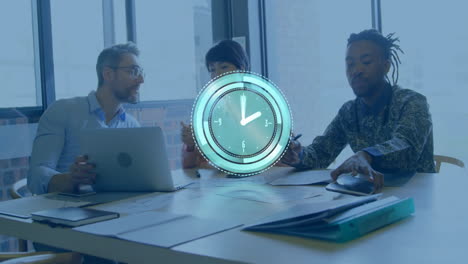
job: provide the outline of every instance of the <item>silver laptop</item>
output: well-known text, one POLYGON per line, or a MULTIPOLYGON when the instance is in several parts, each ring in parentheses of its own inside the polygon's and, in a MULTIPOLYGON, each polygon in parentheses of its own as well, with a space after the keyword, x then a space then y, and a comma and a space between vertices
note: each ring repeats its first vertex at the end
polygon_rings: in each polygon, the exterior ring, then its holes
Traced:
POLYGON ((85 129, 80 132, 80 152, 88 155, 91 162, 96 164, 96 181, 93 187, 95 191, 123 191, 128 192, 139 191, 143 192, 148 191, 175 191, 190 183, 187 177, 182 170, 178 170, 171 173, 167 156, 164 138, 161 128, 157 127, 144 127, 140 128, 117 128, 85 129), (177 175, 172 175, 176 171, 177 175))

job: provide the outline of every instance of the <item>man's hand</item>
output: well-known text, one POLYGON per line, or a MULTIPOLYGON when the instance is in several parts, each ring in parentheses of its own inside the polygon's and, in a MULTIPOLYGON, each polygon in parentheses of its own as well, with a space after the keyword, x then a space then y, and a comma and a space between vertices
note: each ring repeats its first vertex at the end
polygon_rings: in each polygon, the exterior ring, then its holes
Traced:
POLYGON ((367 153, 363 151, 359 151, 349 158, 344 162, 337 168, 331 172, 331 176, 334 181, 336 181, 338 177, 342 174, 346 173, 350 173, 353 175, 362 174, 370 177, 370 179, 374 184, 375 192, 379 192, 383 188, 384 184, 384 176, 381 172, 376 171, 371 167, 372 157, 367 153))
POLYGON ((48 192, 74 192, 78 191, 80 185, 85 185, 94 184, 96 177, 96 173, 94 172, 95 166, 94 164, 88 163, 88 156, 80 156, 75 159, 75 161, 70 167, 68 173, 58 174, 53 176, 49 183, 48 188, 48 192))
POLYGON ((88 163, 88 158, 85 154, 85 156, 80 156, 76 158, 74 163, 70 166, 70 170, 71 178, 73 185, 77 186, 80 185, 89 185, 94 183, 96 178, 96 174, 94 170, 95 169, 95 165, 90 163, 88 163))
POLYGON ((188 125, 183 122, 180 123, 182 127, 181 130, 181 139, 183 143, 187 146, 187 151, 193 151, 195 148, 195 143, 192 136, 191 125, 188 125))
POLYGON ((294 166, 299 165, 301 161, 299 155, 299 154, 302 150, 302 147, 299 141, 293 139, 295 135, 292 135, 290 139, 290 143, 286 152, 283 157, 282 157, 280 162, 284 164, 286 164, 290 166, 294 166))

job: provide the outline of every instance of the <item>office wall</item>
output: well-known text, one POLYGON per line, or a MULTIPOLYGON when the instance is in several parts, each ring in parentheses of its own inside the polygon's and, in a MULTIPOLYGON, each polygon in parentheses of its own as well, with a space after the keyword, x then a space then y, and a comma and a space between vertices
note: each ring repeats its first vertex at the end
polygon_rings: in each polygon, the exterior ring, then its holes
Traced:
MULTIPOLYGON (((4 159, 0 160, 0 201, 12 199, 8 191, 15 182, 26 177, 27 176, 28 162, 28 157, 21 157, 17 158, 9 159, 4 159)), ((16 238, 0 235, 0 251, 3 252, 9 251, 13 251, 17 250, 17 240, 16 238)))
MULTIPOLYGON (((24 144, 18 144, 16 148, 9 148, 8 154, 6 151, 7 147, 6 141, 9 136, 16 129, 8 129, 9 131, 5 133, 6 127, 11 128, 19 127, 17 131, 19 135, 23 133, 23 137, 29 137, 24 134, 25 130, 29 130, 27 125, 28 119, 25 117, 16 117, 12 118, 6 118, 0 119, 0 127, 1 141, 3 144, 0 145, 3 151, 0 158, 0 201, 11 199, 8 191, 15 182, 26 177, 29 161, 27 156, 17 156, 25 154, 17 149, 28 149, 28 143, 24 144)), ((0 235, 0 251, 4 252, 17 250, 17 239, 10 237, 0 235)), ((18 143, 26 141, 29 141, 29 138, 23 138, 23 140, 18 140, 18 143)))

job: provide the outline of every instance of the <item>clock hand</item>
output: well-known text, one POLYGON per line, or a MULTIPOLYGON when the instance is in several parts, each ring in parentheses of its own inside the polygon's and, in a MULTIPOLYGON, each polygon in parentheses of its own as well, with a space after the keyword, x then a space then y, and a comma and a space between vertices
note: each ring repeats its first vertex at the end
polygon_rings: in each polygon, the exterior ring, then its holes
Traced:
POLYGON ((257 112, 253 114, 246 118, 242 120, 241 121, 241 125, 244 126, 251 122, 260 117, 262 113, 261 112, 257 112))
POLYGON ((243 93, 240 97, 241 113, 241 123, 245 118, 246 102, 246 97, 243 93))

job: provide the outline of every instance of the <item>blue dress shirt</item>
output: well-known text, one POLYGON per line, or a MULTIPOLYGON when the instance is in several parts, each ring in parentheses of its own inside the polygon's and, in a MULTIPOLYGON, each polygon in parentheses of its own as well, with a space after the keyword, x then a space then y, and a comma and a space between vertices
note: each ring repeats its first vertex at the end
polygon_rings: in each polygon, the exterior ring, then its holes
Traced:
POLYGON ((127 128, 140 126, 137 120, 133 117, 125 112, 121 106, 114 118, 107 125, 105 121, 105 115, 96 98, 96 94, 93 90, 87 97, 78 97, 67 99, 62 99, 55 102, 47 109, 41 117, 38 126, 37 134, 34 141, 33 148, 30 160, 30 167, 28 173, 28 187, 32 193, 37 194, 47 193, 49 182, 54 175, 68 172, 70 166, 75 160, 77 156, 82 155, 79 151, 79 134, 81 129, 92 128, 127 128))

